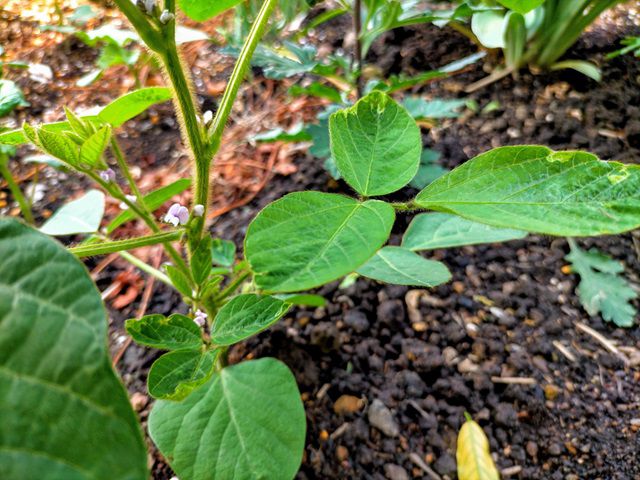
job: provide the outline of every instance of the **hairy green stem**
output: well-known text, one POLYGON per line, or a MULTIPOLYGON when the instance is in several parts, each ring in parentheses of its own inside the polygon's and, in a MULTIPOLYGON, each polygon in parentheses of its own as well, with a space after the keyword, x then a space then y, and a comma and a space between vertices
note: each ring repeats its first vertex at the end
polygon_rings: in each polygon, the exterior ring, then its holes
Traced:
POLYGON ((138 268, 142 271, 154 277, 169 286, 175 288, 171 282, 168 276, 163 273, 157 269, 149 265, 137 257, 125 251, 122 251, 118 254, 130 263, 138 268))
POLYGON ((129 239, 110 241, 102 243, 85 245, 69 248, 68 251, 78 257, 86 257, 107 254, 127 250, 179 240, 183 234, 183 230, 174 230, 176 231, 162 232, 147 236, 137 237, 129 239))
POLYGON ((354 47, 355 51, 355 62, 359 72, 356 81, 356 91, 358 99, 362 98, 363 93, 362 78, 363 63, 362 52, 362 41, 361 37, 362 23, 361 14, 362 16, 362 5, 361 0, 355 0, 353 10, 353 26, 355 38, 355 43, 354 47))
POLYGON ((162 53, 165 48, 160 32, 150 23, 146 17, 131 0, 114 0, 114 2, 127 18, 133 26, 144 42, 150 49, 158 53, 162 53))
POLYGON ((119 167, 126 179, 132 193, 134 195, 138 198, 138 202, 146 212, 148 210, 144 203, 143 195, 141 193, 135 181, 119 144, 116 138, 112 136, 111 141, 111 147, 119 167))
POLYGON ((21 212, 25 220, 30 224, 34 224, 34 219, 30 205, 20 189, 8 167, 8 158, 5 154, 0 154, 0 176, 4 177, 11 193, 18 204, 21 212))
POLYGON ((218 294, 215 298, 216 303, 217 303, 224 299, 236 291, 239 286, 250 276, 250 272, 246 271, 242 272, 231 281, 227 287, 218 294))

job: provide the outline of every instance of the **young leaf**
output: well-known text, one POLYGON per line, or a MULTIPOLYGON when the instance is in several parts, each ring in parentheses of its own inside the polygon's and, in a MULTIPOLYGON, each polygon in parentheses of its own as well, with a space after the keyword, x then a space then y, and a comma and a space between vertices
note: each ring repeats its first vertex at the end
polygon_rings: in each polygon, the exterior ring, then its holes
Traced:
POLYGON ((102 160, 102 156, 110 141, 111 137, 111 126, 105 125, 98 130, 87 139, 82 145, 80 149, 80 162, 87 164, 92 167, 98 167, 105 163, 102 160))
POLYGON ((619 327, 632 327, 637 314, 636 308, 629 302, 638 296, 629 283, 622 275, 624 268, 620 262, 614 260, 595 249, 585 251, 581 249, 572 240, 571 245, 571 251, 565 258, 571 262, 571 269, 580 276, 580 282, 577 291, 581 303, 590 316, 594 316, 600 313, 605 321, 612 321, 619 327))
POLYGON ((374 91, 356 103, 353 107, 339 111, 331 115, 329 124, 332 155, 341 174, 347 183, 363 196, 376 196, 391 193, 405 186, 416 174, 420 160, 422 145, 420 130, 408 112, 387 95, 378 91, 374 91))
POLYGON ((147 382, 149 394, 156 398, 177 401, 183 400, 195 389, 206 382, 213 373, 218 350, 204 351, 199 350, 179 350, 170 352, 163 355, 154 362, 149 371, 147 382))
POLYGON ((60 235, 68 235, 82 233, 92 233, 97 231, 99 227, 104 213, 105 197, 101 191, 95 190, 90 190, 86 194, 79 198, 70 202, 59 209, 52 217, 48 219, 40 229, 44 233, 55 236, 60 235))
POLYGON ((163 315, 157 314, 147 315, 139 319, 130 319, 126 320, 125 325, 126 330, 137 343, 143 345, 163 350, 196 349, 202 347, 202 335, 200 327, 189 317, 179 314, 172 314, 168 318, 163 315))
POLYGON ((231 241, 216 238, 211 241, 211 254, 213 263, 225 267, 231 267, 235 261, 236 245, 231 241))
POLYGON ((210 275, 212 268, 212 238, 206 235, 200 242, 193 254, 191 260, 191 268, 194 279, 197 285, 201 285, 210 275))
POLYGON ((533 10, 543 4, 545 0, 498 0, 499 3, 503 5, 503 6, 520 14, 523 15, 533 10))
POLYGON ((451 274, 445 265, 440 262, 426 259, 410 250, 401 247, 387 246, 378 251, 371 259, 355 271, 360 275, 383 282, 399 285, 406 285, 428 287, 433 287, 451 280, 451 274))
POLYGON ((428 213, 415 216, 404 235, 402 242, 402 247, 415 251, 436 249, 479 244, 500 242, 523 238, 527 236, 527 232, 518 230, 498 228, 465 219, 457 216, 444 213, 428 213))
POLYGON ((133 91, 126 94, 113 101, 103 108, 97 116, 99 120, 109 124, 114 127, 118 127, 146 110, 154 104, 161 103, 171 99, 171 92, 169 88, 163 87, 149 87, 133 91))
POLYGON ((214 344, 224 346, 237 343, 266 329, 279 320, 289 309, 290 305, 281 300, 267 295, 243 294, 235 297, 221 308, 216 316, 211 329, 211 339, 214 344))
POLYGON ((190 298, 194 295, 192 288, 191 288, 189 279, 185 275, 184 273, 173 265, 168 264, 164 266, 165 271, 169 277, 173 286, 184 296, 190 298))
POLYGON ((459 480, 499 480, 499 474, 496 468, 490 453, 489 442, 481 427, 474 421, 468 418, 461 428, 458 436, 456 456, 458 471, 457 473, 459 480))
POLYGON ((247 361, 225 368, 214 376, 207 384, 197 389, 182 402, 157 401, 149 417, 149 434, 176 474, 181 478, 192 480, 261 478, 279 480, 290 480, 294 478, 301 463, 304 446, 306 425, 304 409, 294 376, 284 364, 272 358, 264 358, 259 360, 247 361))
POLYGON ((585 236, 620 233, 640 226, 640 166, 601 161, 592 154, 576 151, 554 152, 545 147, 533 146, 517 146, 494 149, 471 160, 438 179, 417 195, 415 203, 423 208, 448 212, 489 225, 560 236, 585 236))
POLYGON ((2 283, 0 290, 0 409, 3 413, 0 423, 0 462, 3 478, 10 479, 46 478, 107 480, 116 479, 144 480, 149 478, 145 446, 136 415, 132 409, 126 392, 112 368, 107 348, 107 318, 100 296, 85 267, 56 241, 13 219, 0 219, 0 276, 2 283))
POLYGON ((187 16, 196 21, 202 22, 214 17, 235 6, 242 2, 242 0, 218 0, 214 1, 210 0, 178 0, 179 7, 187 16))
POLYGON ((75 142, 63 134, 56 133, 40 128, 36 132, 37 141, 44 151, 50 155, 63 161, 73 166, 77 166, 79 159, 79 149, 75 142))
POLYGON ((270 292, 291 292, 309 289, 337 279, 353 271, 368 260, 387 240, 396 214, 389 204, 373 200, 362 202, 340 195, 315 192, 296 192, 285 196, 269 205, 259 213, 249 226, 245 240, 245 255, 255 273, 255 281, 260 289, 270 292))

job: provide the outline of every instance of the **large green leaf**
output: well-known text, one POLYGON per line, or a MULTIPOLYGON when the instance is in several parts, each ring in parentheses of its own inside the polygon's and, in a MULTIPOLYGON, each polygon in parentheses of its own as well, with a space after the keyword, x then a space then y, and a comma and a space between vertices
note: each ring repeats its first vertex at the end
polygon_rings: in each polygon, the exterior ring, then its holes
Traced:
MULTIPOLYGON (((155 398, 179 401, 187 397, 193 390, 207 381, 213 373, 218 351, 188 350, 178 350, 164 354, 154 362, 149 372, 147 382, 149 393, 155 398)), ((194 449, 198 448, 194 445, 194 449)))
POLYGON ((491 10, 477 12, 473 14, 471 22, 471 29, 483 46, 487 48, 504 48, 505 44, 504 34, 506 27, 505 15, 504 12, 491 10))
POLYGON ((538 7, 543 4, 546 0, 498 0, 498 2, 507 8, 519 13, 523 15, 538 7))
POLYGON ((244 0, 178 0, 179 7, 184 13, 192 19, 200 22, 205 21, 241 3, 244 0))
POLYGON ((202 333, 200 327, 190 318, 180 314, 173 314, 168 317, 158 314, 151 314, 138 319, 130 319, 125 322, 125 327, 127 331, 137 343, 159 349, 169 350, 188 349, 198 349, 202 344, 202 333))
POLYGON ((50 218, 45 223, 40 229, 44 233, 51 235, 68 235, 82 233, 92 233, 97 231, 99 227, 104 213, 105 197, 101 191, 95 190, 90 190, 83 196, 66 204, 62 207, 50 218))
POLYGON ((403 237, 402 246, 413 251, 436 249, 478 244, 500 242, 527 237, 527 231, 499 228, 468 220, 459 216, 442 213, 428 213, 418 215, 413 219, 403 237))
POLYGON ((428 260, 408 249, 394 246, 387 246, 378 251, 370 260, 358 269, 357 273, 363 276, 387 283, 405 285, 431 287, 448 282, 451 278, 451 274, 445 265, 439 261, 428 260))
POLYGON ((153 440, 179 477, 186 480, 247 479, 292 480, 301 462, 305 437, 305 413, 293 375, 283 363, 271 358, 248 361, 224 369, 180 403, 165 401, 157 401, 149 417, 149 432, 153 440))
POLYGON ((239 342, 266 329, 280 319, 289 309, 290 305, 281 300, 268 295, 242 294, 234 298, 222 307, 216 316, 211 328, 211 339, 214 344, 225 346, 239 342))
POLYGON ((389 204, 373 200, 362 202, 340 195, 315 192, 297 192, 285 196, 269 205, 259 213, 249 226, 245 240, 245 255, 255 273, 255 281, 261 289, 273 292, 289 292, 309 289, 337 279, 355 270, 369 259, 387 240, 396 215, 389 204))
POLYGON ((422 191, 415 200, 416 204, 424 208, 454 213, 469 219, 494 226, 561 236, 587 236, 620 233, 640 226, 640 166, 601 161, 592 154, 574 151, 554 152, 545 147, 533 146, 517 146, 494 149, 471 160, 438 179, 422 191))
POLYGON ((415 175, 419 166, 422 144, 420 131, 415 121, 405 109, 384 93, 375 91, 358 101, 353 107, 336 112, 332 115, 329 122, 332 155, 341 174, 347 183, 359 193, 366 196, 384 195, 395 191, 406 185, 415 175))
POLYGON ((0 471, 4 480, 54 479, 75 480, 148 479, 146 451, 136 417, 130 406, 126 392, 113 371, 106 344, 107 324, 106 313, 97 290, 83 265, 54 240, 12 219, 0 219, 0 409, 2 416, 0 423, 0 471))

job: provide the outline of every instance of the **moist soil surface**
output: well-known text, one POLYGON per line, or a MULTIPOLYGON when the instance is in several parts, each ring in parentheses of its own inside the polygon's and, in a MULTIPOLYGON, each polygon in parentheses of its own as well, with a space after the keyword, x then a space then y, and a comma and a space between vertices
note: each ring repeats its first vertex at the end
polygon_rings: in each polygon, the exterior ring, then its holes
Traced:
MULTIPOLYGON (((297 308, 273 328, 230 350, 231 362, 272 355, 286 363, 296 376, 307 411, 307 439, 299 479, 352 478, 357 479, 456 478, 456 436, 467 411, 483 427, 503 477, 530 479, 640 479, 640 330, 618 328, 586 313, 575 295, 578 278, 566 269, 567 240, 531 235, 525 239, 506 243, 434 251, 430 256, 449 265, 454 281, 431 290, 384 285, 361 278, 344 289, 335 282, 316 291, 328 299, 327 307, 313 309, 297 308), (587 325, 621 348, 617 355, 578 326, 587 325)), ((544 144, 555 149, 585 149, 603 158, 640 164, 640 62, 630 56, 603 63, 603 82, 597 83, 569 71, 536 76, 524 71, 517 80, 506 78, 467 96, 461 88, 487 75, 480 63, 454 78, 427 85, 413 92, 430 97, 474 99, 480 109, 490 104, 498 107, 488 113, 467 113, 423 131, 425 146, 442 152, 441 164, 449 169, 494 146, 518 144, 544 144)), ((467 40, 452 30, 423 26, 391 32, 379 40, 367 59, 389 73, 413 73, 441 66, 475 50, 467 40)), ((216 218, 211 234, 241 243, 248 224, 261 207, 289 192, 306 189, 347 192, 347 187, 330 179, 319 161, 303 154, 294 157, 295 174, 273 177, 251 202, 216 218)), ((180 138, 169 105, 129 124, 123 143, 130 158, 141 160, 143 169, 181 169, 175 152, 180 138)), ((117 366, 145 425, 153 401, 146 394, 146 374, 159 352, 132 345, 125 350, 117 366)), ((580 41, 566 57, 600 60, 632 27, 606 18, 580 41)), ((582 247, 596 247, 625 264, 627 278, 639 284, 638 238, 633 234, 578 241, 582 247)), ((23 73, 17 79, 38 111, 27 111, 29 118, 42 120, 58 98, 48 89, 31 84, 23 73)), ((134 316, 142 300, 138 296, 121 309, 110 308, 112 353, 122 353, 124 319, 134 316)), ((53 210, 70 192, 88 187, 76 178, 48 174, 48 209, 53 210)), ((164 314, 186 310, 178 295, 157 284, 145 311, 164 314)), ((92 53, 74 43, 65 52, 46 51, 47 63, 66 62, 67 71, 76 72, 92 53)), ((102 291, 117 281, 124 265, 116 262, 96 276, 102 291)), ((149 442, 154 479, 170 479, 172 472, 149 442)), ((396 244, 411 218, 399 217, 390 243, 396 244)), ((257 78, 255 88, 265 88, 257 78)))

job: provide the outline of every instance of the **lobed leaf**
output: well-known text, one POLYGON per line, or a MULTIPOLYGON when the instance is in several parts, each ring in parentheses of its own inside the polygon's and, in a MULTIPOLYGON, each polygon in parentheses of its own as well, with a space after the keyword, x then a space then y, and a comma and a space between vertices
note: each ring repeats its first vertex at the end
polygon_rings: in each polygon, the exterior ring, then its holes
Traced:
POLYGON ((151 314, 138 319, 130 319, 126 320, 125 325, 126 330, 136 343, 155 348, 165 350, 197 349, 203 345, 202 334, 200 327, 190 318, 184 315, 178 314, 173 314, 168 317, 158 314, 151 314))
MULTIPOLYGON (((200 350, 176 350, 163 355, 154 362, 149 371, 147 382, 148 391, 154 398, 180 401, 187 397, 193 390, 202 385, 210 378, 213 373, 218 351, 200 350)), ((198 450, 197 445, 191 445, 192 450, 198 450)))

